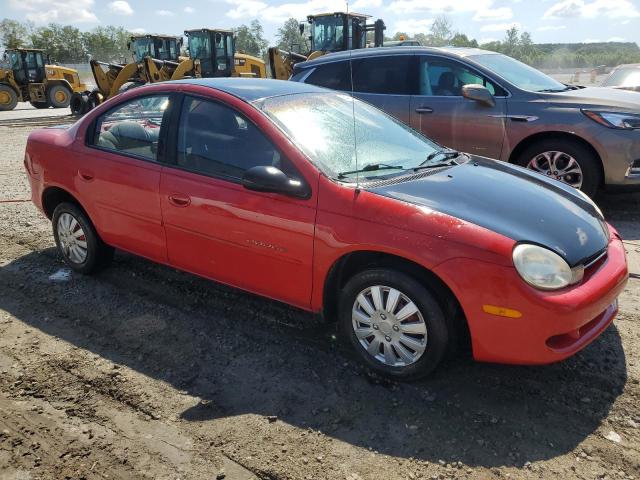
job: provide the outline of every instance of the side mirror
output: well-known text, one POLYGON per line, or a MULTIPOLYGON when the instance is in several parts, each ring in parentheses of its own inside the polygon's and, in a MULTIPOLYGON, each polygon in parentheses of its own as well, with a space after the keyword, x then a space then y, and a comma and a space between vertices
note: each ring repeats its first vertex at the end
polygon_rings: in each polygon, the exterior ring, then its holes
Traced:
POLYGON ((310 195, 309 187, 302 181, 288 177, 284 172, 277 168, 272 166, 256 166, 245 171, 242 180, 242 185, 247 189, 255 191, 277 193, 302 198, 306 198, 310 195))
POLYGON ((305 28, 305 24, 301 22, 300 24, 299 22, 299 29, 300 35, 304 35, 305 28))
POLYGON ((494 107, 496 105, 495 98, 487 88, 481 85, 477 84, 469 84, 462 87, 462 97, 472 100, 490 107, 494 107))

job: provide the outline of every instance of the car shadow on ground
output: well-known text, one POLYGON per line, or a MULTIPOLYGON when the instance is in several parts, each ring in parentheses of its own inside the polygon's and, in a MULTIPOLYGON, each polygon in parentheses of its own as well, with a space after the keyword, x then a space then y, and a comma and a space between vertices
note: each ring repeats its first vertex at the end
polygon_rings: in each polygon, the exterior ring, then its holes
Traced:
POLYGON ((569 453, 601 424, 627 381, 625 358, 617 328, 612 326, 586 350, 565 362, 545 367, 521 367, 480 364, 464 358, 448 360, 432 377, 410 384, 390 382, 368 373, 335 338, 335 327, 290 307, 120 253, 113 266, 95 277, 72 276, 68 282, 51 282, 48 276, 63 267, 53 248, 25 255, 0 269, 0 307, 34 328, 192 394, 207 401, 178 414, 184 421, 203 422, 246 414, 276 416, 281 421, 300 428, 312 428, 344 442, 397 457, 452 462, 484 467, 518 465, 569 453))

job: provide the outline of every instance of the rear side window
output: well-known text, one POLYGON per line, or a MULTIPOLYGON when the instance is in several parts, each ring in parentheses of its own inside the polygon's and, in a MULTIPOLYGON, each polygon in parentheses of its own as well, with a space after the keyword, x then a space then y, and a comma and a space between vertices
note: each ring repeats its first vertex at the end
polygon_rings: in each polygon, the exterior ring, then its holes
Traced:
POLYGON ((274 166, 286 172, 290 170, 279 152, 258 128, 238 112, 219 103, 193 97, 185 96, 180 117, 177 147, 177 163, 180 167, 201 174, 239 179, 247 169, 257 166, 274 166))
POLYGON ((162 124, 166 121, 164 112, 168 110, 170 99, 169 95, 154 95, 138 98, 121 104, 98 118, 95 124, 95 132, 88 144, 110 151, 136 156, 148 160, 157 161, 157 148, 162 124))
POLYGON ((413 94, 411 68, 412 55, 397 55, 391 56, 373 57, 355 60, 353 62, 353 70, 354 90, 359 93, 393 94, 398 95, 409 95, 413 94))
POLYGON ((351 86, 349 66, 349 62, 333 62, 327 64, 319 65, 307 78, 305 82, 311 84, 331 89, 345 91, 351 91, 351 86))

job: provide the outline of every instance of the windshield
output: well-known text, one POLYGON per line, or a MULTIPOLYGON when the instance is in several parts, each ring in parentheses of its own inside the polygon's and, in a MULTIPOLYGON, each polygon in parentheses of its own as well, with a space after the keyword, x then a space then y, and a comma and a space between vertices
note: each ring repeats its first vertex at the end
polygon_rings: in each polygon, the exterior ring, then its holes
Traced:
MULTIPOLYGON (((260 108, 284 130, 318 168, 333 178, 344 178, 348 181, 355 181, 356 173, 339 174, 380 164, 386 168, 398 166, 397 170, 385 169, 365 171, 358 174, 359 179, 384 176, 397 175, 404 169, 411 169, 424 164, 429 154, 441 149, 438 145, 377 109, 359 100, 352 101, 351 96, 335 93, 308 93, 273 97, 256 102, 256 106, 260 108)), ((443 159, 433 160, 433 164, 441 163, 443 159)))
POLYGON ((612 86, 631 87, 640 86, 640 66, 635 68, 623 68, 616 70, 603 82, 602 86, 612 86))
POLYGON ((504 79, 508 81, 518 88, 529 91, 538 92, 563 91, 567 89, 565 85, 557 81, 545 74, 525 64, 510 57, 500 54, 483 54, 470 56, 469 58, 478 64, 490 70, 504 79))
POLYGON ((142 39, 136 39, 134 42, 134 58, 137 63, 147 56, 152 56, 151 48, 152 44, 152 40, 148 38, 142 39))
POLYGON ((191 58, 196 59, 208 59, 212 57, 211 53, 210 38, 209 33, 193 33, 189 35, 188 39, 189 53, 191 58))
POLYGON ((341 50, 343 42, 343 18, 339 16, 328 15, 314 18, 312 26, 312 51, 330 51, 341 50))

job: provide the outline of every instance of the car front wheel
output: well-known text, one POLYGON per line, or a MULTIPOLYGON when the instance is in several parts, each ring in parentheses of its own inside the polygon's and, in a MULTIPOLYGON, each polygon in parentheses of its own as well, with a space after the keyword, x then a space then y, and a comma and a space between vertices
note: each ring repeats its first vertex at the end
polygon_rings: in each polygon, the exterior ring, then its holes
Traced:
POLYGON ((340 324, 343 335, 354 348, 361 360, 371 368, 381 374, 402 379, 414 379, 427 375, 436 368, 445 353, 448 340, 448 333, 443 312, 435 298, 427 289, 413 278, 403 273, 388 269, 372 269, 358 273, 348 281, 343 290, 340 305, 340 324))
POLYGON ((533 144, 525 149, 516 160, 515 163, 545 176, 562 182, 568 185, 581 190, 590 197, 595 197, 601 182, 601 178, 599 161, 592 151, 579 143, 567 140, 557 139, 548 139, 533 144))
POLYGON ((71 268, 79 273, 88 274, 92 273, 107 265, 113 256, 113 249, 102 242, 87 215, 77 206, 71 203, 61 203, 54 211, 52 219, 53 231, 56 244, 66 264, 71 268))

